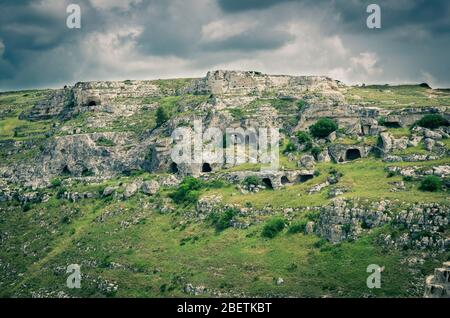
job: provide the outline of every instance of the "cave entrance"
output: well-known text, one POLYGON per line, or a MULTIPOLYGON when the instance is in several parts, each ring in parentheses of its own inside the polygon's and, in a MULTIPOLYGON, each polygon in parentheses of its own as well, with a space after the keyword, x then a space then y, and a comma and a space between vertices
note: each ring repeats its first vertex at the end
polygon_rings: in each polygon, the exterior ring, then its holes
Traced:
POLYGON ((361 154, 359 149, 348 149, 346 152, 346 160, 349 161, 350 161, 362 158, 361 157, 361 154))
POLYGON ((92 100, 88 102, 88 106, 97 106, 97 102, 93 100, 92 100))
POLYGON ((212 172, 212 169, 210 164, 208 163, 203 163, 202 168, 202 172, 204 173, 208 173, 212 172))
POLYGON ((271 178, 264 178, 263 177, 262 182, 268 189, 273 189, 273 185, 270 179, 271 178))
POLYGON ((384 123, 384 126, 388 128, 400 128, 402 127, 400 123, 398 122, 392 121, 394 122, 388 122, 384 123))
POLYGON ((297 182, 303 183, 314 178, 314 175, 308 174, 302 174, 304 175, 299 175, 297 179, 299 181, 297 182))
POLYGON ((281 179, 281 184, 283 185, 285 185, 291 182, 289 180, 286 176, 282 176, 281 179))
POLYGON ((70 176, 71 174, 71 172, 67 165, 66 165, 62 168, 61 175, 66 176, 70 176))
POLYGON ((178 165, 176 163, 172 162, 170 166, 170 172, 173 173, 177 173, 179 172, 178 165))

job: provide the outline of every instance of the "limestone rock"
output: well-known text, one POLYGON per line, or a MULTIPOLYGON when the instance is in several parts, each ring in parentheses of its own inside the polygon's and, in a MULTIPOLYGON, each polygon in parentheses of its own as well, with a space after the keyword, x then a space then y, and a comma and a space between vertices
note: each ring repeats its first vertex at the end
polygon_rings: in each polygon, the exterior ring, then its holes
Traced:
POLYGON ((424 298, 450 298, 450 262, 445 262, 441 268, 436 268, 434 274, 426 278, 426 284, 424 298))
POLYGON ((160 186, 158 182, 154 180, 150 180, 152 181, 147 181, 143 182, 141 188, 144 193, 149 195, 153 195, 157 193, 159 189, 160 186))

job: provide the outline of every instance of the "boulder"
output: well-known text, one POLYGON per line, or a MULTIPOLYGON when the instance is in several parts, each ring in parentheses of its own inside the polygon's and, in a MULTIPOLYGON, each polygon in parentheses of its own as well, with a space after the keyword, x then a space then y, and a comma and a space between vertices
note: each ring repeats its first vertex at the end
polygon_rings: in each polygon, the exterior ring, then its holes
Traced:
POLYGON ((301 157, 300 161, 301 165, 307 169, 311 169, 314 168, 315 164, 315 158, 311 155, 305 155, 301 157))
POLYGON ((149 195, 153 195, 157 193, 160 187, 159 183, 157 181, 153 180, 149 181, 147 181, 143 182, 141 188, 142 192, 149 195))
POLYGON ((435 140, 430 138, 426 138, 424 141, 425 147, 426 150, 431 152, 433 149, 436 143, 436 141, 435 140))
POLYGON ((138 186, 135 182, 129 184, 125 187, 124 194, 124 198, 127 199, 133 196, 137 192, 139 187, 138 186))
POLYGON ((102 195, 104 196, 102 197, 106 197, 111 195, 115 192, 117 188, 115 187, 111 187, 109 186, 105 188, 102 195))

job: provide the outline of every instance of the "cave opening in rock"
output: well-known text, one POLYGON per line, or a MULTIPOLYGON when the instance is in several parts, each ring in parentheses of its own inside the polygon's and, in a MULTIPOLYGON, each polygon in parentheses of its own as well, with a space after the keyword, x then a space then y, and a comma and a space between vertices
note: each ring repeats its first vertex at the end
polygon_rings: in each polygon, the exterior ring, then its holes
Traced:
POLYGON ((203 163, 202 168, 202 172, 204 173, 208 173, 212 172, 212 169, 210 164, 208 163, 203 163))
POLYGON ((177 173, 179 172, 178 165, 174 162, 172 162, 170 166, 170 172, 173 173, 177 173))
POLYGON ((384 126, 388 128, 400 128, 402 127, 400 123, 398 122, 388 122, 384 123, 384 126))
POLYGON ((264 178, 263 177, 262 182, 268 189, 273 189, 273 186, 271 181, 270 178, 264 178))
POLYGON ((361 154, 359 150, 360 149, 348 149, 346 152, 346 160, 349 161, 350 161, 362 158, 361 157, 361 154))
POLYGON ((284 185, 290 183, 289 179, 285 176, 282 176, 281 179, 281 184, 284 185))
POLYGON ((314 178, 314 175, 310 174, 301 174, 303 175, 299 175, 297 179, 298 179, 299 182, 303 183, 314 178))
POLYGON ((92 100, 88 102, 88 106, 97 106, 97 102, 93 100, 92 100))
POLYGON ((71 171, 69 169, 67 165, 66 165, 62 168, 61 175, 66 176, 67 176, 71 175, 71 171))

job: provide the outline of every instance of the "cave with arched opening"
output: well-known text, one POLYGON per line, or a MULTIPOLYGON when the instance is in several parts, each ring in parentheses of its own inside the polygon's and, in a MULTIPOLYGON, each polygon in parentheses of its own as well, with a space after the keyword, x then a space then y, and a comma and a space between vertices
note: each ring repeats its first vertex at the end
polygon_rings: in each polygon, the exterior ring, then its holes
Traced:
POLYGON ((67 165, 66 165, 62 168, 61 173, 61 175, 66 176, 72 175, 71 174, 71 172, 67 165))
POLYGON ((383 124, 385 127, 390 128, 400 128, 402 127, 400 123, 395 121, 391 121, 393 122, 387 122, 383 124))
POLYGON ((362 158, 361 157, 361 154, 359 149, 348 149, 346 152, 346 160, 349 161, 350 161, 362 158))
POLYGON ((202 172, 204 173, 208 173, 212 172, 212 169, 210 164, 208 163, 203 163, 202 168, 202 172))
POLYGON ((314 175, 310 174, 302 174, 304 175, 299 175, 297 179, 299 180, 297 181, 301 183, 306 182, 314 178, 314 175))
POLYGON ((88 106, 97 106, 97 102, 93 100, 92 100, 88 102, 88 106))
POLYGON ((271 178, 264 178, 263 177, 262 182, 268 189, 273 189, 273 185, 271 180, 269 179, 271 178))
POLYGON ((285 185, 291 182, 289 180, 286 176, 282 176, 281 179, 281 184, 283 185, 285 185))
POLYGON ((177 173, 179 172, 178 165, 174 162, 173 161, 170 165, 169 169, 171 173, 177 173))

